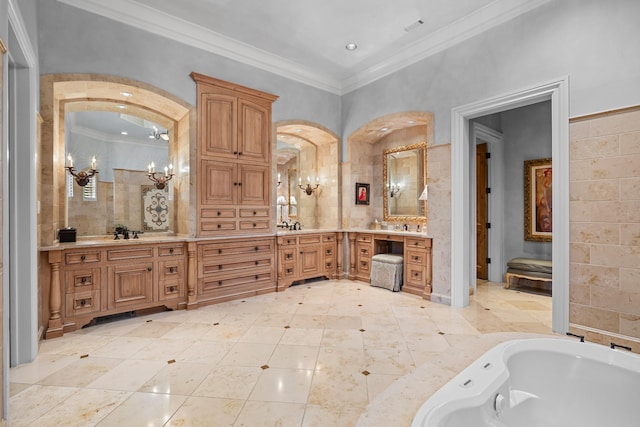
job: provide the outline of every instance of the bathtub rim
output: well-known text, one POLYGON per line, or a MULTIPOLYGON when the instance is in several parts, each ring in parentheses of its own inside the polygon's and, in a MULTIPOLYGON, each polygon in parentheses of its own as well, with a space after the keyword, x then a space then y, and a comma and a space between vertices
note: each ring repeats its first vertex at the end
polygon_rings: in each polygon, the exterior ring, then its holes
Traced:
POLYGON ((499 385, 503 384, 509 377, 507 366, 509 358, 515 354, 530 351, 546 351, 591 359, 605 364, 612 365, 640 373, 640 355, 625 350, 613 349, 600 344, 589 342, 580 342, 574 339, 559 336, 555 337, 515 339, 498 344, 484 353, 438 390, 422 404, 412 420, 411 427, 429 427, 437 425, 447 416, 454 411, 471 406, 480 406, 493 396, 499 385), (462 386, 470 378, 473 382, 473 386, 466 388, 462 386), (490 368, 483 368, 487 363, 491 364, 490 368))

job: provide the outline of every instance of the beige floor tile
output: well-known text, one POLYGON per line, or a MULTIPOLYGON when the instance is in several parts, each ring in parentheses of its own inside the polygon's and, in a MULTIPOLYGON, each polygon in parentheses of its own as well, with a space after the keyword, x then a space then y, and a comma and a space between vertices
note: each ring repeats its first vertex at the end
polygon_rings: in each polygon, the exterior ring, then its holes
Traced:
POLYGON ((301 426, 304 416, 304 404, 296 403, 270 402, 254 401, 247 401, 234 424, 234 427, 278 426, 285 427, 301 426))
POLYGON ((288 345, 284 344, 280 344, 275 349, 268 363, 271 368, 304 369, 315 369, 318 353, 318 347, 316 346, 288 345))
POLYGON ((166 425, 168 427, 210 427, 213 425, 221 427, 233 425, 245 402, 244 400, 235 400, 192 396, 187 399, 171 418, 166 425))
POLYGON ((278 344, 285 331, 284 327, 275 327, 258 325, 254 325, 249 328, 242 337, 239 338, 238 342, 272 344, 278 344))
POLYGON ((220 366, 234 366, 259 367, 267 363, 271 357, 276 346, 273 344, 251 343, 247 343, 237 342, 233 346, 220 362, 220 366))
POLYGON ((98 348, 89 355, 95 357, 116 358, 125 359, 131 357, 136 353, 148 345, 152 344, 155 340, 153 338, 129 336, 125 336, 121 337, 117 337, 110 341, 105 343, 102 347, 98 348))
POLYGON ((372 402, 377 396, 394 382, 402 377, 398 375, 376 374, 371 374, 366 376, 367 390, 369 402, 372 402))
POLYGON ((166 362, 141 360, 125 360, 103 375, 90 383, 85 387, 93 389, 118 390, 135 392, 137 390, 160 371, 166 364, 166 362))
POLYGON ((129 337, 159 338, 162 337, 169 332, 180 325, 180 323, 169 322, 163 321, 147 321, 138 327, 132 330, 125 335, 129 337))
POLYGON ((362 328, 362 319, 358 316, 353 316, 349 315, 347 316, 327 315, 326 320, 325 328, 328 329, 353 330, 358 330, 362 328))
POLYGON ((294 315, 289 324, 293 328, 306 328, 315 329, 319 328, 323 329, 325 325, 326 321, 326 316, 324 315, 298 314, 294 315))
POLYGON ((162 427, 185 401, 187 397, 176 394, 134 393, 130 397, 111 412, 96 425, 100 427, 144 426, 148 427, 162 427))
POLYGON ((302 427, 324 427, 328 426, 335 427, 351 427, 355 426, 360 415, 364 409, 364 405, 349 405, 329 406, 308 404, 306 407, 302 427))
POLYGON ((11 396, 9 407, 10 422, 12 426, 23 426, 36 425, 34 421, 53 408, 63 404, 67 398, 82 389, 71 387, 50 386, 38 385, 32 385, 11 396))
POLYGON ((370 373, 394 375, 405 375, 415 368, 411 355, 408 349, 400 347, 398 348, 365 348, 365 369, 370 373))
POLYGON ((187 396, 192 394, 193 392, 209 374, 211 370, 211 365, 179 362, 169 363, 143 385, 138 391, 150 393, 159 393, 183 395, 187 396))
POLYGON ((363 335, 367 332, 362 332, 358 330, 326 329, 324 332, 321 345, 324 347, 353 348, 362 349, 364 346, 364 340, 363 335))
POLYGON ((368 404, 368 397, 366 381, 366 376, 360 372, 347 374, 333 371, 316 370, 313 379, 309 395, 308 403, 326 407, 350 405, 362 406, 368 404))
POLYGON ((262 373, 249 397, 249 401, 289 402, 290 403, 306 403, 314 371, 312 370, 305 370, 274 368, 269 368, 262 373))
POLYGON ((319 346, 323 338, 323 329, 319 328, 296 328, 288 327, 280 340, 280 344, 292 345, 315 346, 319 346))
POLYGON ((229 352, 234 347, 234 342, 206 341, 200 341, 194 343, 183 351, 176 359, 178 361, 194 363, 204 363, 214 365, 220 362, 229 352))
POLYGON ((262 368, 252 367, 224 366, 220 366, 213 369, 210 373, 201 383, 192 394, 195 396, 221 398, 230 399, 239 399, 246 400, 263 372, 262 368))
POLYGON ((66 366, 38 382, 38 383, 44 385, 74 387, 85 387, 90 383, 94 381, 121 363, 123 363, 123 359, 104 358, 94 357, 87 357, 85 358, 79 358, 73 363, 66 366))
POLYGON ((11 369, 9 377, 10 381, 19 383, 30 384, 36 383, 69 365, 77 361, 79 357, 51 354, 43 354, 37 356, 35 361, 32 363, 20 365, 11 369))
POLYGON ((177 358, 194 344, 194 340, 184 339, 177 339, 159 338, 153 340, 147 345, 131 356, 132 359, 154 360, 165 361, 177 358))

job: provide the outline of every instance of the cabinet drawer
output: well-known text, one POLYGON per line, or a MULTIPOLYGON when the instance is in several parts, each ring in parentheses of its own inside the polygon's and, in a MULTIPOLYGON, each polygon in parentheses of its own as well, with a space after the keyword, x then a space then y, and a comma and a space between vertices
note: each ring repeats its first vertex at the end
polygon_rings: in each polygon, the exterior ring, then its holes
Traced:
POLYGON ((79 252, 65 252, 65 265, 74 265, 101 262, 101 251, 85 251, 79 252))
POLYGON ((358 252, 357 254, 359 258, 369 258, 371 257, 371 253, 372 251, 370 245, 358 245, 358 252))
POLYGON ((239 229, 244 231, 249 230, 268 230, 270 227, 270 221, 266 220, 250 220, 246 221, 239 221, 239 229))
POLYGON ((431 243, 430 239, 419 238, 415 238, 407 237, 405 241, 405 246, 408 248, 413 248, 426 249, 427 247, 431 247, 431 243))
POLYGON ((250 284, 263 281, 273 281, 273 274, 270 270, 265 272, 250 274, 238 275, 224 279, 208 278, 201 279, 201 292, 205 293, 222 289, 232 289, 238 286, 250 284))
POLYGON ((317 244, 321 243, 321 236, 319 235, 300 235, 298 239, 300 245, 313 244, 317 244))
POLYGON ((417 264, 421 266, 423 266, 425 262, 426 257, 426 253, 424 251, 412 250, 407 250, 405 255, 405 259, 406 263, 411 264, 417 264))
POLYGON ((173 260, 159 261, 158 264, 159 268, 158 279, 161 281, 176 281, 181 279, 185 276, 184 267, 184 261, 181 259, 177 259, 173 260))
POLYGON ((65 300, 65 316, 73 316, 84 315, 100 311, 100 290, 90 290, 88 291, 67 294, 65 300))
POLYGON ((199 267, 199 277, 213 276, 218 277, 227 277, 231 275, 236 275, 240 272, 250 273, 261 272, 271 269, 272 263, 271 258, 264 258, 258 259, 232 261, 212 262, 201 263, 199 267))
POLYGON ((219 218, 223 219, 236 218, 236 210, 233 208, 222 208, 218 209, 208 208, 201 208, 201 219, 212 219, 219 218))
POLYGON ((200 249, 199 253, 200 259, 209 257, 224 256, 250 256, 267 254, 271 255, 273 254, 274 242, 273 240, 246 240, 244 241, 238 241, 204 244, 199 247, 200 249))
POLYGON ((324 234, 322 237, 322 241, 325 243, 329 243, 336 242, 336 235, 333 233, 329 234, 324 234))
POLYGON ((236 221, 208 221, 202 220, 200 225, 201 231, 206 232, 221 232, 234 231, 237 229, 237 225, 236 221))
POLYGON ((282 249, 282 261, 285 262, 293 262, 295 259, 296 248, 288 248, 286 249, 282 249))
POLYGON ((358 262, 357 268, 359 272, 370 272, 370 260, 368 259, 360 259, 358 262))
POLYGON ((328 272, 333 272, 335 269, 335 259, 333 258, 329 258, 325 259, 325 271, 328 272))
POLYGON ((169 256, 173 256, 184 255, 185 251, 183 244, 178 244, 174 245, 164 245, 158 246, 158 254, 160 257, 169 256))
POLYGON ((153 247, 142 246, 144 247, 134 247, 118 249, 107 249, 107 258, 109 261, 126 260, 149 258, 153 258, 153 247))
POLYGON ((407 264, 407 273, 405 279, 408 283, 415 285, 419 285, 424 286, 424 268, 415 265, 407 264))
POLYGON ((357 242, 363 242, 370 243, 374 240, 373 239, 372 235, 363 235, 359 234, 358 236, 357 234, 357 242))
POLYGON ((183 292, 182 293, 183 288, 181 280, 180 282, 175 282, 161 283, 160 288, 159 295, 159 299, 162 301, 166 300, 175 299, 181 297, 183 292))
POLYGON ((324 248, 324 256, 327 257, 333 257, 335 254, 335 245, 325 245, 324 248))
POLYGON ((286 236, 288 237, 279 237, 278 240, 278 244, 281 246, 295 246, 297 243, 297 237, 292 237, 286 236))
POLYGON ((101 269, 99 268, 95 268, 72 270, 68 270, 65 272, 66 286, 66 292, 70 293, 82 291, 89 291, 93 289, 100 290, 100 277, 101 269))
POLYGON ((282 273, 284 278, 287 278, 295 276, 295 264, 290 263, 288 264, 283 265, 283 269, 282 273))
POLYGON ((257 208, 253 209, 249 208, 242 208, 240 209, 239 210, 239 214, 240 218, 247 218, 251 217, 256 218, 269 218, 269 209, 267 208, 257 208))

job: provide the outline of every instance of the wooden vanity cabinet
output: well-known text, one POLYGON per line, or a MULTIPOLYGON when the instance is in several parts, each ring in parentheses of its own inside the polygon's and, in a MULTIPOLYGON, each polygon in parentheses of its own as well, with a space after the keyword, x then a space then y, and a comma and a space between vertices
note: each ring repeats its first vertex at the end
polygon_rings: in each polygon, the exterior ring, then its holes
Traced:
POLYGON ((271 108, 277 96, 192 72, 191 77, 197 82, 198 133, 197 170, 197 210, 198 236, 215 236, 256 232, 264 233, 271 231, 271 141, 272 137, 271 108))
POLYGON ((197 250, 197 303, 192 306, 204 305, 241 298, 272 292, 276 291, 275 254, 275 239, 270 237, 253 239, 231 239, 198 243, 197 250))
POLYGON ((278 291, 283 290, 290 286, 293 282, 318 277, 337 278, 337 233, 303 233, 305 234, 277 236, 278 252, 278 291))
POLYGON ((48 307, 42 310, 50 315, 45 335, 46 339, 59 336, 66 332, 75 330, 87 324, 97 317, 149 308, 162 305, 175 309, 187 304, 184 300, 186 279, 184 242, 157 244, 131 244, 117 243, 112 246, 50 250, 48 254, 49 268, 49 278, 48 301, 43 301, 48 307))
POLYGON ((374 233, 359 232, 349 234, 351 256, 349 278, 353 280, 358 280, 370 283, 371 261, 373 255, 380 253, 388 253, 394 245, 401 244, 403 253, 403 282, 402 291, 418 295, 429 300, 432 290, 432 238, 417 235, 374 233))

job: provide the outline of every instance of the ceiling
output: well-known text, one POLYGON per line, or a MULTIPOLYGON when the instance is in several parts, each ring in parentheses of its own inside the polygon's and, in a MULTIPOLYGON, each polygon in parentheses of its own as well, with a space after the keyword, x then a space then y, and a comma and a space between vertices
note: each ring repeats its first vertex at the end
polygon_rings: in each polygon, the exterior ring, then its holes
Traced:
POLYGON ((258 67, 313 86, 339 94, 346 93, 429 56, 546 3, 552 0, 298 0, 291 1, 263 0, 112 0, 57 0, 67 4, 258 67), (357 50, 349 51, 344 47, 349 43, 357 44, 357 50))

